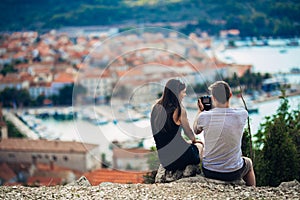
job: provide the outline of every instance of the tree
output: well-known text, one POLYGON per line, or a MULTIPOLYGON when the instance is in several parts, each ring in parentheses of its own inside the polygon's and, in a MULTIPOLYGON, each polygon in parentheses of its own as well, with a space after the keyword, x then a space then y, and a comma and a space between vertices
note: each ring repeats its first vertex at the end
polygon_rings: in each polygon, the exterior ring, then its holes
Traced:
POLYGON ((21 133, 17 127, 11 122, 7 120, 5 120, 7 126, 8 132, 8 137, 11 138, 25 138, 25 135, 21 133))
POLYGON ((148 164, 150 170, 152 170, 142 177, 144 178, 144 183, 154 183, 155 181, 155 179, 160 162, 159 161, 157 152, 156 147, 151 147, 151 152, 148 156, 147 164, 148 164))
POLYGON ((5 88, 0 94, 0 100, 3 104, 4 107, 27 106, 31 104, 32 102, 28 90, 22 89, 19 90, 15 88, 5 88))
POLYGON ((159 162, 159 161, 156 149, 155 147, 151 147, 151 152, 148 156, 147 164, 148 164, 150 170, 157 170, 158 168, 160 163, 159 162))
POLYGON ((43 106, 44 101, 46 97, 44 96, 46 95, 42 94, 40 95, 36 98, 35 102, 37 106, 43 106))
POLYGON ((249 157, 249 158, 253 159, 252 157, 252 153, 251 150, 252 152, 251 144, 252 146, 251 141, 251 134, 248 133, 250 132, 246 129, 245 129, 243 134, 242 141, 242 148, 241 146, 243 156, 249 157))
POLYGON ((14 73, 18 71, 14 68, 14 66, 10 64, 5 64, 3 68, 0 70, 0 74, 4 75, 4 76, 8 73, 14 73))
POLYGON ((71 85, 67 85, 59 90, 58 101, 60 105, 72 105, 72 101, 73 89, 73 84, 71 85))
POLYGON ((299 111, 289 112, 289 106, 288 101, 283 91, 283 95, 281 98, 281 103, 277 111, 277 113, 270 117, 266 117, 266 122, 262 124, 257 134, 255 135, 257 139, 255 143, 256 147, 255 169, 257 176, 257 185, 262 185, 277 186, 284 181, 290 181, 295 179, 299 180, 300 174, 299 166, 300 162, 299 155, 299 140, 297 144, 297 139, 299 139, 300 126, 299 115, 299 111), (296 126, 299 129, 295 129, 296 126))

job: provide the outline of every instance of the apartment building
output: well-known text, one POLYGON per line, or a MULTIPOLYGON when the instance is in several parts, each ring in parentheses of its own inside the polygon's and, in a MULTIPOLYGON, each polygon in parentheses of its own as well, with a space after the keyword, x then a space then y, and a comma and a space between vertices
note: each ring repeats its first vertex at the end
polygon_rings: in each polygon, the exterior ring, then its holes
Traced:
POLYGON ((98 145, 83 143, 72 141, 62 141, 36 140, 24 139, 11 138, 7 139, 2 139, 0 143, 0 162, 14 163, 19 162, 30 163, 43 163, 47 164, 52 163, 58 166, 67 167, 67 168, 84 172, 95 169, 100 168, 101 164, 100 150, 98 145))
POLYGON ((142 148, 114 148, 113 151, 113 169, 122 170, 134 170, 145 171, 149 170, 149 167, 147 162, 148 158, 149 153, 150 155, 150 150, 142 148))

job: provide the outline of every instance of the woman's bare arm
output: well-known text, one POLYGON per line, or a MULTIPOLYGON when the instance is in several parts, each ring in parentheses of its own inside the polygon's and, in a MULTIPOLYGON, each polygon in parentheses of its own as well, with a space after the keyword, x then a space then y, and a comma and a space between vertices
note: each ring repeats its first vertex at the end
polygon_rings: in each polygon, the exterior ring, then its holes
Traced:
POLYGON ((198 108, 198 112, 197 116, 194 121, 193 126, 194 133, 197 135, 201 133, 203 131, 202 127, 198 127, 197 124, 198 126, 198 121, 200 113, 204 110, 204 107, 200 100, 198 98, 197 104, 198 108))
POLYGON ((183 107, 181 110, 181 116, 180 118, 181 124, 183 128, 185 135, 193 142, 197 141, 196 140, 195 136, 190 126, 187 118, 187 114, 185 109, 183 107))

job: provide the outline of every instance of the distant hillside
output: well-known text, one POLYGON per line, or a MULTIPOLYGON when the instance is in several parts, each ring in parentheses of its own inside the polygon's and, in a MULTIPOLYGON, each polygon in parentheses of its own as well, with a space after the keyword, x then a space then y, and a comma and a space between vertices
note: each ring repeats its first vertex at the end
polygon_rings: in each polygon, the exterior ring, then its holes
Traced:
POLYGON ((212 34, 216 34, 222 29, 227 29, 236 28, 241 30, 242 36, 293 36, 300 35, 300 2, 297 0, 254 0, 250 1, 220 0, 75 0, 0 0, 0 6, 1 12, 0 31, 8 31, 35 30, 39 31, 66 26, 114 25, 136 25, 145 23, 168 22, 194 22, 181 27, 180 31, 185 33, 194 32, 198 30, 206 30, 212 34))

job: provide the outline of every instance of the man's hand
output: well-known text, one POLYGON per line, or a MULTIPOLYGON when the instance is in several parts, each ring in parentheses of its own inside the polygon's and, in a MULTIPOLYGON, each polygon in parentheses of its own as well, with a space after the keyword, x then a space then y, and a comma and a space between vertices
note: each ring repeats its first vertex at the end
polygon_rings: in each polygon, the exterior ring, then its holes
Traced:
POLYGON ((202 112, 204 110, 204 106, 201 101, 200 98, 199 98, 197 102, 198 110, 198 112, 202 112))

